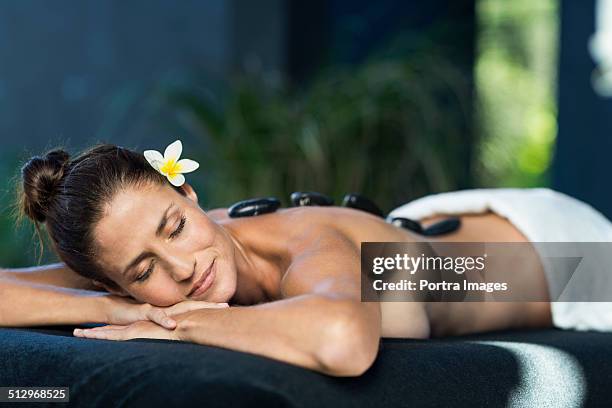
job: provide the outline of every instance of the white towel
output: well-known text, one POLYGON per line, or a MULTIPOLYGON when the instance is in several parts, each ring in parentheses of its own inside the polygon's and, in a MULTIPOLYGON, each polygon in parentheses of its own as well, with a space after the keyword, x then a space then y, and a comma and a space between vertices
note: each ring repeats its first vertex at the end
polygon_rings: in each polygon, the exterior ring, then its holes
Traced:
MULTIPOLYGON (((545 188, 522 189, 514 188, 502 188, 498 189, 474 189, 429 195, 401 206, 390 212, 389 217, 402 217, 418 220, 435 215, 493 212, 509 220, 531 242, 612 242, 612 224, 606 217, 589 205, 562 193, 545 188)), ((565 329, 612 331, 612 302, 598 302, 556 301, 551 303, 551 310, 554 326, 565 329)), ((593 296, 593 299, 609 299, 612 292, 612 271, 599 269, 590 275, 579 268, 571 280, 582 277, 582 282, 573 286, 560 281, 552 272, 544 257, 542 258, 550 293, 563 293, 558 299, 584 299, 593 296)), ((602 254, 601 259, 610 259, 610 253, 602 254)))

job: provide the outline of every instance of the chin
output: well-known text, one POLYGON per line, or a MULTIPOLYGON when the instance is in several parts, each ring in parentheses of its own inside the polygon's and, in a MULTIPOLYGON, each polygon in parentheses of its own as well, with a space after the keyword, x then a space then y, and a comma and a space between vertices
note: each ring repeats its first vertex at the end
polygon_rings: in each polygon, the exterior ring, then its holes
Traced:
POLYGON ((219 284, 218 286, 214 285, 210 288, 212 291, 209 296, 211 297, 208 301, 212 302, 221 303, 227 303, 233 297, 236 290, 236 286, 230 282, 218 282, 219 284))
POLYGON ((236 285, 234 284, 223 293, 219 296, 222 300, 217 301, 222 302, 229 303, 232 298, 233 298, 236 291, 236 285))

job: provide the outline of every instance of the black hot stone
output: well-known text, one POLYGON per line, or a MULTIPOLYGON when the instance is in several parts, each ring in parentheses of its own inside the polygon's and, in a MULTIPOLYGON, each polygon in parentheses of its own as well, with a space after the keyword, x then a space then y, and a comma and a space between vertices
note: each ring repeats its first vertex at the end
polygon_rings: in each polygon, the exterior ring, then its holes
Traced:
POLYGON ((348 194, 344 197, 342 205, 344 206, 357 209, 368 212, 377 216, 384 217, 382 211, 375 203, 368 199, 364 197, 357 194, 348 194))
POLYGON ((228 212, 229 217, 234 218, 260 215, 276 211, 280 206, 280 201, 274 197, 269 197, 265 198, 257 198, 240 201, 229 207, 228 212))
POLYGON ((295 206, 331 206, 334 204, 333 199, 327 196, 320 193, 314 192, 293 192, 290 197, 291 202, 295 206))
POLYGON ((456 217, 452 217, 436 223, 428 227, 423 230, 422 235, 429 236, 434 236, 446 234, 456 231, 460 227, 461 223, 460 219, 456 217))
POLYGON ((394 217, 389 222, 398 227, 404 228, 412 231, 416 233, 422 234, 423 230, 422 225, 417 221, 401 217, 394 217))

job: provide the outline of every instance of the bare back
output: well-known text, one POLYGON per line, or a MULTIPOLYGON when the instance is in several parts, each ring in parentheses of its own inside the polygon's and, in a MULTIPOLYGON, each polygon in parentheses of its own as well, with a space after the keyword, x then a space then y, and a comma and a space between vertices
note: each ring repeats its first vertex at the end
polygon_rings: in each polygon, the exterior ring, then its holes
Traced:
MULTIPOLYGON (((382 337, 419 337, 425 330, 432 336, 454 335, 485 331, 523 327, 545 327, 551 325, 550 306, 548 302, 381 302, 382 330, 382 337)), ((342 232, 358 246, 363 242, 373 241, 392 242, 414 242, 420 238, 405 230, 394 226, 377 217, 361 211, 339 207, 302 207, 281 210, 275 213, 241 220, 252 227, 252 234, 257 234, 263 224, 273 224, 276 230, 289 232, 306 228, 313 229, 332 226, 342 232)), ((435 241, 459 242, 527 242, 526 238, 507 220, 490 212, 481 214, 458 214, 462 222, 461 228, 454 232, 435 239, 435 241)), ((525 276, 521 277, 541 291, 542 299, 547 298, 547 290, 545 278, 541 266, 536 259, 537 265, 531 268, 525 268, 525 276)), ((227 215, 227 209, 216 209, 208 212, 209 216, 222 223, 233 222, 227 215)), ((436 216, 421 221, 426 225, 437 221, 445 216, 436 216)))

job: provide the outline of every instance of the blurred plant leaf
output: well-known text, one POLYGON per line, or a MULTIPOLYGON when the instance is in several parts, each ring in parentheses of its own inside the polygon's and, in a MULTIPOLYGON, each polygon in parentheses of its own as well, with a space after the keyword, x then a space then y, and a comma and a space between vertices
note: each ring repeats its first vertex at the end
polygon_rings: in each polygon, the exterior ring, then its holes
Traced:
POLYGON ((371 198, 386 210, 411 199, 432 192, 448 190, 464 184, 469 167, 464 158, 473 141, 465 136, 471 121, 468 108, 470 96, 470 84, 450 61, 430 55, 419 55, 415 59, 365 62, 362 66, 328 69, 323 71, 305 87, 293 89, 286 82, 278 81, 272 86, 265 79, 265 75, 244 75, 232 78, 223 88, 225 93, 210 99, 224 101, 218 106, 192 89, 206 88, 206 83, 166 89, 166 101, 180 118, 188 118, 185 130, 204 140, 209 149, 203 162, 210 180, 207 193, 211 206, 225 206, 237 200, 258 196, 275 195, 286 203, 291 192, 302 190, 318 191, 333 196, 338 203, 347 192, 358 192, 371 198))

